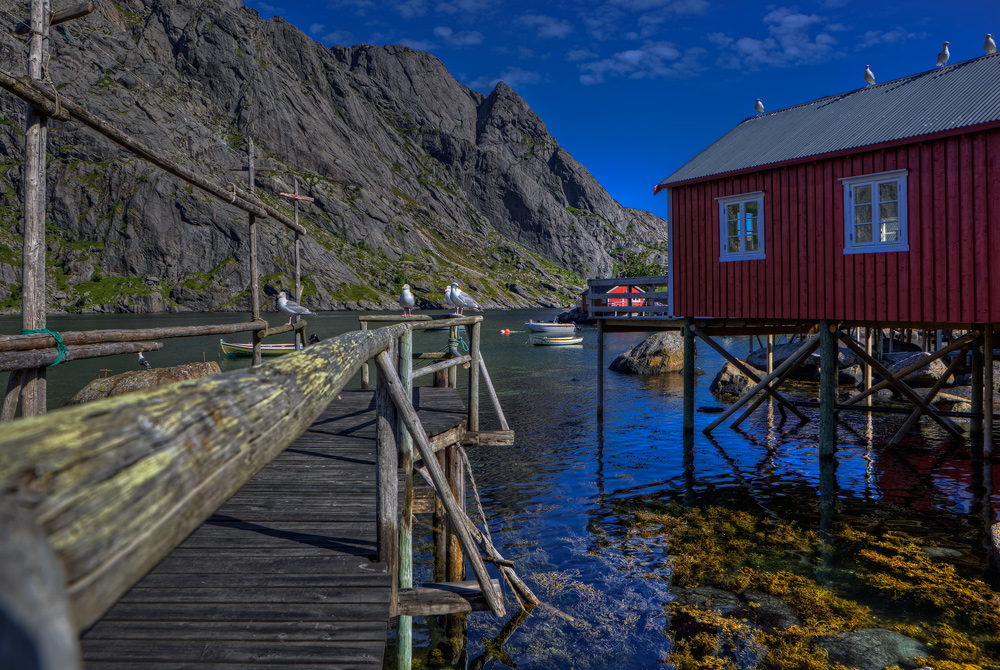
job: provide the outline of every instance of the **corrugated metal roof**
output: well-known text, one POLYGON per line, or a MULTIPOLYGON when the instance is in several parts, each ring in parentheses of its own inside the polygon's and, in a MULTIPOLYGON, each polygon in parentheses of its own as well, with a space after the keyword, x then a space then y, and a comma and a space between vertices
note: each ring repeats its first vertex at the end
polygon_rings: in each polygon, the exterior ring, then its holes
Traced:
POLYGON ((871 86, 746 119, 663 181, 658 188, 682 181, 875 144, 1000 120, 1000 57, 997 53, 877 85, 871 86))

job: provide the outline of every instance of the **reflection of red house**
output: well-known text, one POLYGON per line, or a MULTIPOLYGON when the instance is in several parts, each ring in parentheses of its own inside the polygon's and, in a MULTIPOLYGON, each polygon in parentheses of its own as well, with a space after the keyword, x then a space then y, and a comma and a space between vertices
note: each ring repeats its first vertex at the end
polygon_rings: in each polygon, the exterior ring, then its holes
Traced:
MULTIPOLYGON (((623 297, 619 298, 607 298, 607 306, 614 307, 641 306, 645 304, 644 298, 632 298, 623 297)), ((632 286, 615 286, 606 291, 609 294, 641 294, 645 292, 638 287, 632 286)), ((589 299, 589 289, 583 292, 582 301, 582 309, 585 313, 589 313, 588 305, 589 299)))

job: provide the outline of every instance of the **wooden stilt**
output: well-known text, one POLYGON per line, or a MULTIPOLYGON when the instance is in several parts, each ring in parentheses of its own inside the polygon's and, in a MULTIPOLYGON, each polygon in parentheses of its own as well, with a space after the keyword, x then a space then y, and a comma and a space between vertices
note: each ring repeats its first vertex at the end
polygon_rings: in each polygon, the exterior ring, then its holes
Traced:
MULTIPOLYGON (((761 378, 749 367, 726 350, 720 345, 702 332, 697 326, 690 326, 696 336, 707 344, 722 356, 726 360, 735 366, 739 370, 750 378, 756 383, 761 381, 761 378)), ((803 421, 809 421, 808 417, 775 390, 775 386, 769 386, 764 388, 764 393, 773 397, 791 411, 803 421)))
MULTIPOLYGON (((250 212, 249 217, 250 270, 250 286, 252 319, 257 321, 260 317, 259 272, 258 257, 256 216, 250 212)), ((248 139, 248 191, 252 196, 255 191, 255 168, 254 145, 252 137, 248 139)), ((253 351, 251 365, 260 365, 262 361, 261 347, 262 339, 257 331, 254 331, 252 339, 253 351)))
POLYGON ((603 418, 604 390, 604 323, 603 319, 597 319, 597 419, 603 418))
MULTIPOLYGON (((399 463, 403 470, 404 480, 404 493, 399 528, 400 537, 398 547, 398 588, 413 588, 412 561, 412 528, 414 495, 413 464, 413 443, 402 417, 396 411, 399 454, 399 463)), ((403 395, 408 399, 412 398, 412 331, 408 330, 400 337, 398 356, 398 375, 402 388, 403 395)), ((397 624, 397 669, 408 670, 412 667, 412 618, 408 616, 399 616, 397 624)), ((367 364, 362 367, 363 372, 367 372, 367 364)), ((367 382, 367 375, 363 375, 363 383, 367 382)), ((384 376, 380 370, 379 378, 384 376)))
POLYGON ((23 374, 23 370, 15 370, 10 372, 7 386, 3 401, 2 414, 0 414, 0 421, 10 421, 15 418, 18 400, 20 396, 23 374))
POLYGON ((774 338, 774 334, 767 334, 767 360, 766 373, 769 374, 773 372, 773 360, 774 338))
MULTIPOLYGON (((871 357, 850 338, 838 333, 838 338, 857 355, 870 362, 874 370, 886 381, 917 406, 921 408, 950 433, 958 437, 962 437, 962 430, 951 420, 940 415, 935 408, 928 405, 911 387, 900 379, 906 375, 900 373, 898 378, 894 376, 880 363, 871 357)), ((925 358, 919 367, 925 366, 927 362, 925 358)))
MULTIPOLYGON (((301 305, 303 288, 301 281, 300 244, 300 235, 297 230, 293 232, 293 246, 295 282, 295 300, 301 305)), ((299 331, 294 334, 295 347, 298 351, 306 346, 305 331, 299 331)), ((298 198, 293 198, 293 220, 296 225, 299 225, 298 207, 298 198)), ((297 175, 294 179, 294 195, 299 196, 297 175)), ((296 315, 295 322, 300 320, 302 316, 296 315)))
POLYGON ((481 330, 481 323, 477 322, 466 328, 471 330, 470 337, 470 353, 472 360, 469 369, 468 410, 468 430, 474 432, 479 431, 479 399, 480 366, 481 354, 480 350, 481 330))
POLYGON ((990 460, 992 455, 993 429, 993 419, 995 408, 994 400, 995 396, 993 361, 993 324, 987 324, 984 328, 984 417, 984 458, 990 460))
MULTIPOLYGON (((389 572, 396 575, 399 567, 399 544, 400 534, 398 510, 398 478, 399 450, 396 439, 397 421, 394 408, 383 378, 379 376, 376 394, 376 425, 377 447, 376 487, 377 529, 377 559, 386 565, 389 572)), ((390 615, 394 616, 397 603, 396 594, 398 583, 398 576, 393 581, 393 594, 390 615)))
MULTIPOLYGON (((872 368, 867 362, 863 362, 863 390, 868 391, 872 385, 872 368)), ((872 355, 873 339, 873 329, 869 327, 865 327, 865 351, 870 356, 872 355)), ((865 405, 871 406, 871 395, 865 397, 865 405)))
POLYGON ((837 328, 831 321, 820 321, 820 355, 821 359, 819 424, 819 455, 821 459, 830 459, 836 454, 836 427, 834 413, 834 406, 837 402, 838 380, 839 375, 837 339, 835 335, 837 328))
MULTIPOLYGON (((973 346, 971 367, 972 381, 971 386, 972 396, 971 400, 972 412, 981 416, 983 412, 984 396, 984 373, 982 339, 977 339, 973 346)), ((973 455, 977 458, 983 458, 983 427, 984 421, 980 419, 972 419, 970 423, 970 434, 973 455)))
MULTIPOLYGON (((446 577, 449 540, 449 531, 447 515, 441 495, 435 495, 433 500, 432 531, 433 578, 435 582, 446 582, 446 577)), ((447 478, 448 474, 446 462, 446 455, 443 450, 434 454, 447 478)))
POLYGON ((694 432, 694 383, 695 379, 694 368, 696 353, 695 335, 693 331, 694 322, 692 318, 688 317, 684 319, 683 336, 684 347, 683 356, 683 418, 682 427, 684 432, 694 432))
MULTIPOLYGON (((448 387, 453 388, 457 388, 457 367, 452 367, 448 369, 448 387)), ((459 331, 458 327, 451 327, 449 330, 450 341, 457 342, 459 335, 459 331)), ((454 352, 457 353, 457 348, 454 352)))
MULTIPOLYGON (((455 444, 448 447, 445 452, 446 456, 446 472, 455 498, 464 514, 466 497, 464 464, 459 445, 455 444)), ((445 581, 450 582, 456 582, 466 580, 464 559, 460 542, 457 534, 454 530, 450 530, 448 536, 445 581)))
MULTIPOLYGON (((366 361, 361 367, 361 387, 364 391, 370 388, 370 375, 369 362, 366 361)), ((360 321, 360 331, 368 331, 368 321, 360 321)), ((402 352, 400 351, 400 356, 402 356, 402 352)), ((412 361, 411 363, 411 370, 412 368, 412 361)))
MULTIPOLYGON (((812 336, 775 370, 718 417, 713 423, 702 431, 708 435, 764 388, 777 378, 781 377, 795 365, 800 364, 804 357, 810 355, 815 348, 819 346, 818 336, 812 336)), ((764 402, 761 398, 759 402, 764 402)))

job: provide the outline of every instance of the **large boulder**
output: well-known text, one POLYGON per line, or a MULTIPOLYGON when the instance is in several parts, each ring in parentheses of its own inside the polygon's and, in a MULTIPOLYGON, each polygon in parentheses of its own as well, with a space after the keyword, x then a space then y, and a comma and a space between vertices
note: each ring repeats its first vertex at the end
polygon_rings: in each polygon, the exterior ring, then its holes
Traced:
POLYGON ((222 372, 219 366, 215 361, 191 363, 167 368, 156 368, 149 370, 135 370, 112 376, 93 380, 66 403, 67 406, 120 395, 179 381, 198 378, 222 372))
POLYGON ((817 639, 817 644, 828 652, 830 660, 860 670, 881 670, 894 665, 903 668, 917 668, 914 659, 921 657, 928 657, 931 653, 926 646, 918 641, 895 632, 881 629, 861 629, 837 635, 824 636, 817 639))
MULTIPOLYGON (((907 375, 903 380, 907 384, 914 387, 931 387, 945 374, 947 367, 940 358, 932 361, 926 366, 907 375)), ((889 366, 888 370, 895 375, 919 361, 930 358, 930 354, 919 352, 901 359, 889 366)))
POLYGON ((683 338, 680 333, 669 331, 654 334, 628 351, 618 356, 609 366, 610 370, 629 374, 650 375, 680 371, 683 367, 683 338))
MULTIPOLYGON (((726 362, 714 379, 709 388, 710 392, 716 396, 732 396, 741 397, 754 387, 757 383, 730 362, 726 362)), ((764 371, 753 369, 759 378, 763 379, 765 375, 764 371)))

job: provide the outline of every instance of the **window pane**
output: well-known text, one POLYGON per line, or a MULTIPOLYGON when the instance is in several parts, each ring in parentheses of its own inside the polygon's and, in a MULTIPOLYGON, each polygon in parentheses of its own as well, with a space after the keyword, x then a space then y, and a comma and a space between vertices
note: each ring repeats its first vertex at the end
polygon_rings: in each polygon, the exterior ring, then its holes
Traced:
POLYGON ((855 206, 855 223, 859 225, 862 224, 870 224, 872 221, 872 205, 867 204, 865 205, 859 205, 855 206))
POLYGON ((879 202, 895 201, 898 200, 898 182, 893 181, 879 184, 879 202))
POLYGON ((869 223, 862 225, 857 225, 855 228, 855 242, 858 244, 872 243, 872 225, 869 223))
POLYGON ((749 201, 745 203, 745 211, 748 217, 753 216, 755 219, 758 214, 758 203, 755 199, 754 201, 749 201))
MULTIPOLYGON (((745 231, 748 235, 757 233, 758 228, 757 227, 758 223, 756 213, 757 212, 751 213, 748 206, 745 223, 746 227, 745 231)), ((756 203, 751 203, 755 205, 754 209, 756 209, 756 203)))
POLYGON ((734 219, 727 221, 727 237, 734 237, 739 235, 739 221, 734 219))
POLYGON ((872 191, 870 183, 865 185, 855 186, 854 191, 855 203, 858 204, 872 203, 872 191))
POLYGON ((740 251, 740 241, 739 237, 728 237, 728 252, 733 253, 740 251))
POLYGON ((748 252, 754 252, 758 250, 759 244, 758 235, 754 234, 747 235, 746 250, 748 252))
POLYGON ((726 205, 726 216, 727 220, 738 220, 740 213, 740 206, 737 202, 737 204, 730 204, 726 205))

